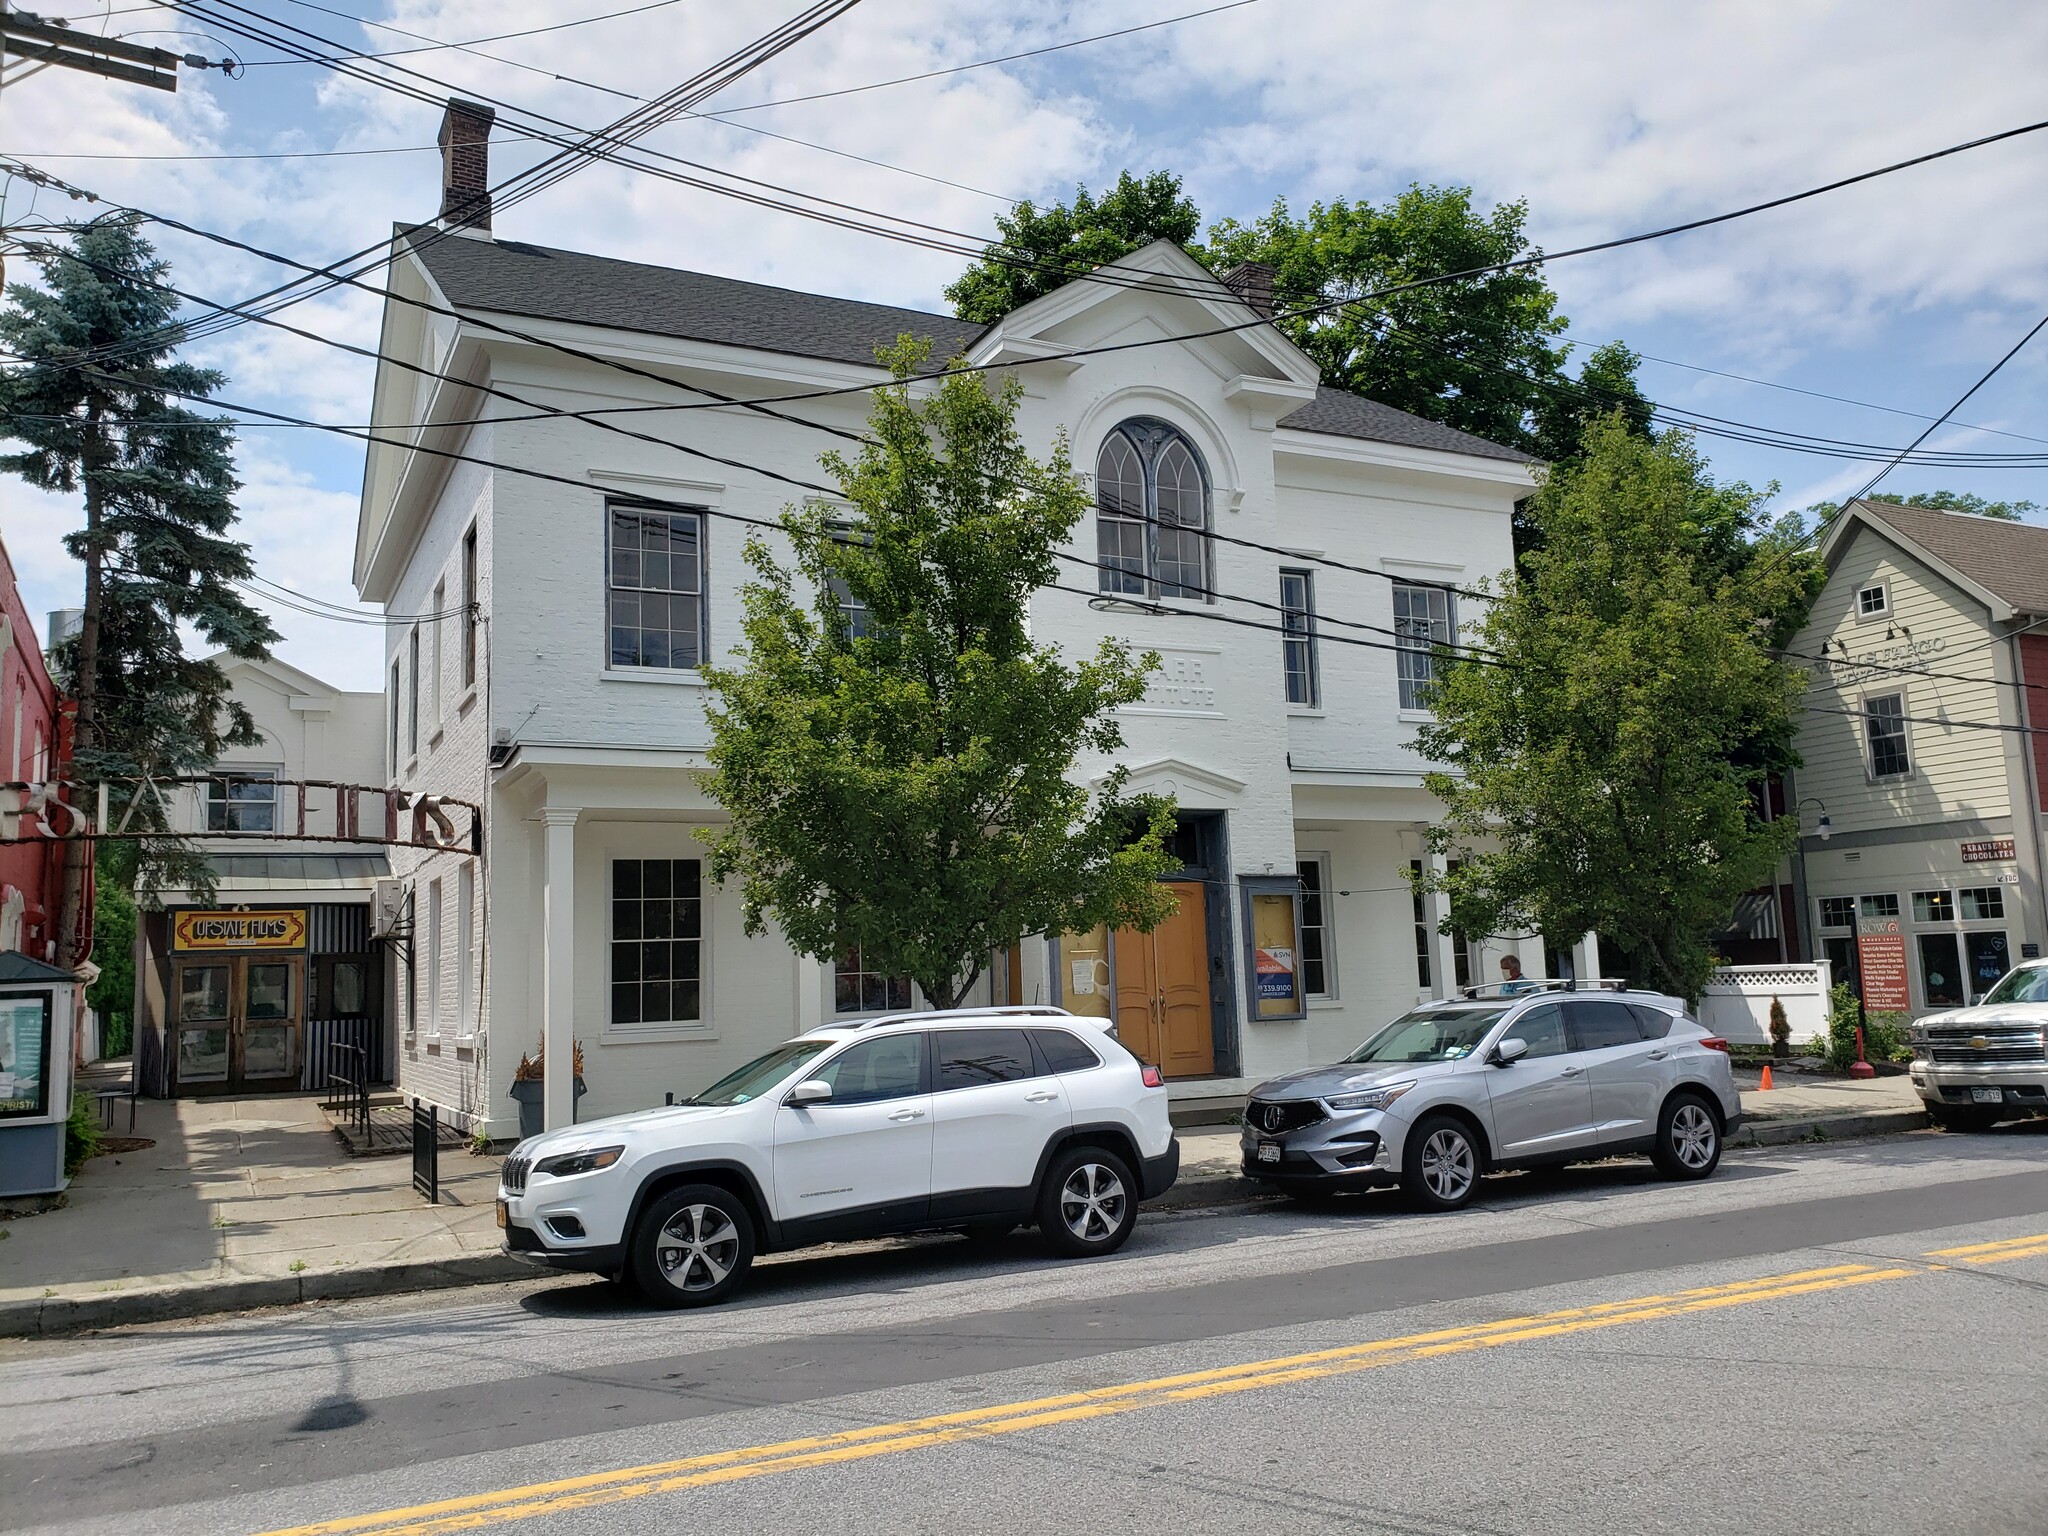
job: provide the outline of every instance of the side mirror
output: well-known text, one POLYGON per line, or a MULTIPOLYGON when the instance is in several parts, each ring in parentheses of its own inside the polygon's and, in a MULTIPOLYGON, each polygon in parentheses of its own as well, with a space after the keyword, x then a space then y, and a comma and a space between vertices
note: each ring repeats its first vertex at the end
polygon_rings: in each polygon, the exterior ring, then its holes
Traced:
POLYGON ((830 1084, 822 1080, 812 1079, 797 1083, 785 1099, 785 1104, 799 1106, 824 1102, 831 1099, 833 1090, 830 1084))
POLYGON ((1529 1044, 1522 1038, 1508 1038, 1499 1042, 1491 1054, 1490 1061, 1497 1066, 1509 1066, 1527 1054, 1529 1044))

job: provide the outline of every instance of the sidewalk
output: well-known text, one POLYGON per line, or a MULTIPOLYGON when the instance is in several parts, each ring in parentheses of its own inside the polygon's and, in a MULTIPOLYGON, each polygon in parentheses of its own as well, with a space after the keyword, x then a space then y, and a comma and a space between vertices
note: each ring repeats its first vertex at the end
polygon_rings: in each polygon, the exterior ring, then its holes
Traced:
POLYGON ((498 1161, 442 1151, 440 1204, 430 1207, 411 1187, 409 1157, 351 1158, 312 1098, 279 1098, 139 1102, 134 1135, 155 1139, 154 1147, 95 1158, 74 1178, 65 1207, 0 1224, 0 1335, 92 1327, 103 1321, 129 1321, 531 1274, 501 1255, 492 1202, 498 1161))
MULTIPOLYGON (((94 1159, 72 1184, 68 1206, 0 1225, 0 1336, 47 1334, 258 1307, 530 1277, 537 1272, 501 1254, 493 1206, 498 1159, 442 1151, 441 1204, 429 1207, 410 1186, 410 1160, 403 1156, 351 1159, 311 1098, 141 1101, 135 1134, 157 1140, 153 1148, 94 1159)), ((1919 1129, 1928 1121, 1906 1077, 1818 1081, 1789 1074, 1771 1093, 1743 1092, 1746 1122, 1734 1144, 1763 1145, 1919 1129)), ((1241 1177, 1236 1127, 1183 1131, 1181 1180, 1157 1205, 1189 1209, 1266 1198, 1265 1188, 1241 1177)))

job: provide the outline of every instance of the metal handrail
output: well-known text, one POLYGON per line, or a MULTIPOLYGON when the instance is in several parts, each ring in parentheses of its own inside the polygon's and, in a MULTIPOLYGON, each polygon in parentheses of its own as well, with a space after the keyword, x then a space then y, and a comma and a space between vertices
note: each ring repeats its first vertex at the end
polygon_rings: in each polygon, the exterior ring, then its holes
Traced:
POLYGON ((1514 981, 1467 986, 1459 989, 1459 998, 1463 1000, 1477 1000, 1485 998, 1509 998, 1537 992, 1570 992, 1581 990, 1627 991, 1632 989, 1624 978, 1521 978, 1514 981))
POLYGON ((996 1017, 1076 1017, 1067 1010, 1051 1005, 1033 1004, 1029 1005, 1000 1005, 965 1007, 946 1010, 908 1011, 851 1021, 844 1027, 863 1029, 909 1022, 928 1022, 967 1018, 996 1017))

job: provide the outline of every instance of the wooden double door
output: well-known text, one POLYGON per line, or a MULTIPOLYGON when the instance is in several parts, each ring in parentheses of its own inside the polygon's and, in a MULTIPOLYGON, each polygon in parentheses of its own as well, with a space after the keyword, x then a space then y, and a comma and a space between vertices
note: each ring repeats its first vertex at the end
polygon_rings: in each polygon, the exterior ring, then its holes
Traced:
POLYGON ((1178 911, 1150 934, 1119 930, 1114 935, 1117 1038, 1141 1060, 1155 1064, 1169 1077, 1206 1076, 1215 1071, 1205 885, 1197 880, 1172 882, 1179 904, 1178 911))
POLYGON ((299 1086, 305 1010, 306 961, 302 955, 254 954, 181 959, 174 964, 173 989, 175 1017, 171 1041, 175 1091, 181 1094, 295 1089, 299 1086))

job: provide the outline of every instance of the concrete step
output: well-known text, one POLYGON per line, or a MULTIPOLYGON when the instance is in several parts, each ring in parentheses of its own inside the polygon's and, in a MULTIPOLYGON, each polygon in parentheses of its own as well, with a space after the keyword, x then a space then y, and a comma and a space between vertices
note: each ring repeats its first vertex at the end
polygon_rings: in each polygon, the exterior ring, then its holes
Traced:
POLYGON ((1178 1098, 1172 1100, 1169 1111, 1171 1123, 1177 1128, 1228 1126, 1237 1123, 1245 1104, 1245 1096, 1240 1093, 1178 1098))

